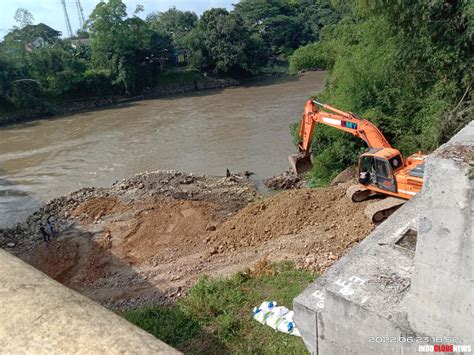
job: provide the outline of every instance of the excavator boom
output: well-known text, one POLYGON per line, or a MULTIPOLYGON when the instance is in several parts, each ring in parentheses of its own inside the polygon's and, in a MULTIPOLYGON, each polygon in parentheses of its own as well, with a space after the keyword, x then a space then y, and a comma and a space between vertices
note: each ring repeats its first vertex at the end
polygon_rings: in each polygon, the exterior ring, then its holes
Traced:
POLYGON ((328 105, 320 103, 314 100, 308 100, 306 103, 299 133, 301 140, 299 144, 299 153, 289 157, 290 164, 293 170, 298 173, 302 173, 312 168, 310 147, 315 125, 319 123, 327 125, 352 134, 360 138, 365 141, 369 148, 391 148, 391 146, 377 127, 369 121, 359 118, 353 114, 342 111, 328 105))

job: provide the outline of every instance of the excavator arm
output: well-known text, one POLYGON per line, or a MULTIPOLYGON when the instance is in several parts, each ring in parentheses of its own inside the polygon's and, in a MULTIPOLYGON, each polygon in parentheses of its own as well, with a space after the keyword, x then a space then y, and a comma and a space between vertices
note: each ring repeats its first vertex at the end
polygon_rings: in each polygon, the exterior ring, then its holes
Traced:
POLYGON ((367 120, 358 118, 354 114, 345 112, 313 100, 308 100, 305 106, 305 109, 299 134, 302 140, 300 147, 304 152, 309 150, 315 124, 320 123, 351 133, 365 141, 369 148, 391 148, 391 146, 377 127, 367 120), (319 109, 320 107, 326 111, 319 109))
POLYGON ((301 140, 299 144, 299 154, 295 155, 289 157, 290 163, 294 171, 301 173, 310 170, 312 166, 311 161, 311 157, 310 146, 316 124, 321 123, 350 133, 360 138, 365 141, 369 148, 391 148, 391 146, 378 128, 372 123, 364 119, 360 119, 353 114, 342 111, 325 104, 320 103, 314 100, 308 100, 306 103, 299 133, 301 140))

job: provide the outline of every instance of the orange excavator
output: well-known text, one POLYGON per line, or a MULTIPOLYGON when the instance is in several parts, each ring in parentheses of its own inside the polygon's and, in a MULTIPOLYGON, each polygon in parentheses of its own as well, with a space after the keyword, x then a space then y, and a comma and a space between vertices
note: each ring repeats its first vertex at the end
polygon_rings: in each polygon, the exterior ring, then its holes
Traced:
POLYGON ((400 152, 391 146, 379 129, 372 123, 355 115, 318 102, 314 100, 307 100, 305 107, 299 133, 301 140, 299 144, 299 153, 289 157, 290 164, 293 170, 299 174, 309 171, 312 167, 312 156, 310 148, 312 138, 316 124, 321 123, 350 133, 362 139, 368 146, 368 150, 359 157, 358 170, 358 184, 349 187, 346 194, 353 202, 360 202, 374 195, 384 195, 389 197, 368 205, 365 211, 366 215, 375 223, 380 223, 402 204, 415 195, 421 190, 423 183, 424 164, 426 156, 420 152, 412 155, 404 160, 400 152))

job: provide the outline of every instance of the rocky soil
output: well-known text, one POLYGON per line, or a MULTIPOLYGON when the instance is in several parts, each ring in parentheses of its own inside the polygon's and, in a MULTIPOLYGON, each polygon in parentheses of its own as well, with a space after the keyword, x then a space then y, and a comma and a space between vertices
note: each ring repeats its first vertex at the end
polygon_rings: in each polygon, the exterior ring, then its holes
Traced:
POLYGON ((96 300, 109 308, 122 310, 148 303, 173 303, 204 273, 213 276, 227 275, 251 266, 261 259, 273 261, 292 260, 299 267, 321 273, 370 232, 374 227, 363 213, 366 203, 354 204, 345 198, 345 191, 350 182, 344 181, 328 189, 300 189, 281 192, 270 197, 257 196, 255 188, 245 175, 233 175, 229 177, 209 177, 170 171, 140 174, 115 184, 109 188, 87 188, 53 200, 14 229, 0 231, 0 246, 18 256, 62 283, 96 300), (38 227, 48 219, 52 220, 57 232, 51 243, 44 243, 38 227))
POLYGON ((295 189, 299 189, 305 187, 305 182, 302 177, 291 170, 287 170, 280 174, 269 178, 264 181, 265 186, 270 189, 280 190, 295 189))

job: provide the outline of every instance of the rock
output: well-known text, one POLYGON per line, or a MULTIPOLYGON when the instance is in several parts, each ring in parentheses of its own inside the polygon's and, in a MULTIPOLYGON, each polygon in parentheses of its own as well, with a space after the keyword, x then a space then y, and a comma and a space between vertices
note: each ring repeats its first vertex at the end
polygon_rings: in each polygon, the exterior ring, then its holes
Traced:
POLYGON ((9 242, 8 244, 7 242, 7 247, 10 248, 16 247, 14 246, 17 245, 13 242, 9 242))
POLYGON ((356 173, 356 171, 354 167, 349 167, 337 175, 331 182, 331 186, 334 186, 343 183, 348 182, 355 179, 356 173))
POLYGON ((207 226, 206 230, 209 231, 214 231, 216 230, 216 226, 214 225, 211 225, 207 226))
POLYGON ((287 170, 279 175, 274 176, 265 180, 264 181, 265 186, 271 189, 298 189, 303 188, 305 184, 301 177, 297 174, 291 170, 287 170))

